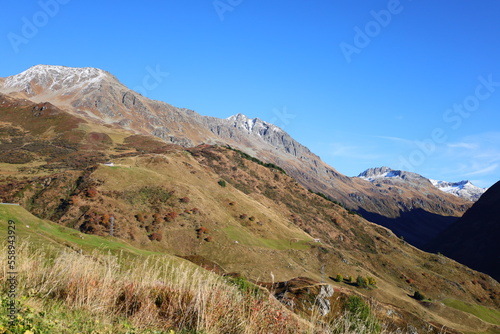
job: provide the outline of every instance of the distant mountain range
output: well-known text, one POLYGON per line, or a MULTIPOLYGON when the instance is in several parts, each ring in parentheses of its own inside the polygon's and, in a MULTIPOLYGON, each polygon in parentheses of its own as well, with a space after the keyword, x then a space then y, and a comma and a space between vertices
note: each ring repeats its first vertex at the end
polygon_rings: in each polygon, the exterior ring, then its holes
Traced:
POLYGON ((359 212, 372 221, 390 228, 397 234, 405 237, 408 242, 418 246, 425 244, 463 214, 473 204, 469 200, 446 193, 438 189, 425 179, 420 181, 414 178, 407 178, 405 182, 392 183, 387 181, 367 182, 360 178, 350 178, 338 172, 280 128, 267 122, 240 114, 224 119, 200 115, 196 112, 185 108, 178 108, 164 102, 151 100, 127 88, 113 75, 103 70, 92 68, 73 68, 61 66, 37 65, 17 75, 0 79, 0 92, 16 98, 28 99, 37 103, 49 102, 67 112, 103 125, 129 130, 141 135, 153 135, 162 139, 166 142, 188 147, 204 144, 228 145, 243 151, 264 161, 278 165, 305 187, 315 192, 319 192, 351 209, 359 212))
POLYGON ((474 185, 468 180, 457 182, 438 181, 426 178, 418 174, 410 172, 398 170, 394 170, 388 167, 380 167, 378 168, 370 168, 358 175, 358 177, 371 182, 380 182, 381 179, 391 179, 395 181, 399 179, 405 181, 403 182, 424 183, 429 182, 441 191, 457 196, 470 201, 477 201, 488 188, 480 188, 474 185))

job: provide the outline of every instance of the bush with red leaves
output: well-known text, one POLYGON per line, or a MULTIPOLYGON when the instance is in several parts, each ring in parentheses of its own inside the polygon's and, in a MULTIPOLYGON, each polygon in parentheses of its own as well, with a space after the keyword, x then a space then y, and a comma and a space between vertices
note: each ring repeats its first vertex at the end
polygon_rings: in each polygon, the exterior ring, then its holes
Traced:
POLYGON ((158 213, 154 213, 156 214, 153 214, 154 223, 157 224, 161 224, 164 220, 163 216, 158 213))
POLYGON ((92 187, 93 188, 88 188, 86 192, 87 197, 91 198, 95 198, 97 196, 98 192, 96 188, 92 187))
POLYGON ((163 240, 163 234, 160 232, 153 232, 149 237, 150 240, 153 241, 159 241, 159 242, 163 240))
POLYGON ((178 213, 174 211, 167 213, 165 217, 165 221, 169 222, 173 222, 178 216, 178 213))

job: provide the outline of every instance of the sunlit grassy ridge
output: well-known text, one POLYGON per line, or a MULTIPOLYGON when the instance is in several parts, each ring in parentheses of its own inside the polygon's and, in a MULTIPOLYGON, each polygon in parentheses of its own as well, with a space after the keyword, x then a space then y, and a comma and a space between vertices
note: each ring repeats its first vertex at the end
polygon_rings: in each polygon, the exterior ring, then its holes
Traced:
POLYGON ((483 306, 475 304, 466 303, 458 300, 452 299, 446 299, 442 301, 446 305, 465 312, 472 314, 485 321, 493 324, 500 325, 500 311, 496 310, 483 306))

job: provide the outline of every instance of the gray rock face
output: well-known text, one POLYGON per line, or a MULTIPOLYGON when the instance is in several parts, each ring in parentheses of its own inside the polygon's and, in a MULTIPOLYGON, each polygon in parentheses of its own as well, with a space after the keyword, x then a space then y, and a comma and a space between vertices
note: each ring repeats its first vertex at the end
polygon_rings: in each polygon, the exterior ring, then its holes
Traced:
POLYGON ((330 313, 331 309, 331 306, 329 298, 333 296, 334 292, 334 289, 329 285, 322 285, 320 289, 320 291, 316 299, 316 304, 322 316, 325 316, 330 313))
POLYGON ((212 117, 203 117, 202 123, 215 135, 221 138, 233 140, 239 142, 248 142, 253 146, 263 149, 267 149, 272 148, 277 153, 290 156, 308 161, 314 160, 311 156, 319 160, 319 158, 315 155, 306 147, 296 141, 280 128, 270 123, 263 121, 258 118, 249 118, 242 114, 238 114, 227 119, 220 119, 212 117))

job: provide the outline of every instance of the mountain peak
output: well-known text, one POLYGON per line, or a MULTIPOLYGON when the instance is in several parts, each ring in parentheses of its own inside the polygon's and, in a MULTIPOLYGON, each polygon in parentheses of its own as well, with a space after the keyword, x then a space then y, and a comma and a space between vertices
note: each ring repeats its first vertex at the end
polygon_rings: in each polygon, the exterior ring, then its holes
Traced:
POLYGON ((258 118, 250 118, 245 115, 241 113, 231 116, 226 119, 233 123, 233 126, 241 128, 245 130, 249 133, 255 133, 260 136, 268 133, 270 129, 274 132, 281 132, 282 130, 278 127, 270 123, 264 121, 258 118))
POLYGON ((37 94, 37 91, 43 90, 47 90, 64 94, 67 89, 71 90, 80 89, 84 87, 96 85, 107 79, 117 80, 113 75, 103 70, 89 67, 81 68, 77 68, 53 65, 36 65, 21 73, 5 78, 4 86, 4 90, 18 90, 20 89, 30 96, 37 94))
POLYGON ((388 177, 395 176, 391 174, 391 172, 395 172, 395 170, 391 169, 392 168, 385 166, 381 166, 383 167, 370 168, 359 174, 358 177, 365 179, 371 179, 381 177, 388 177))

